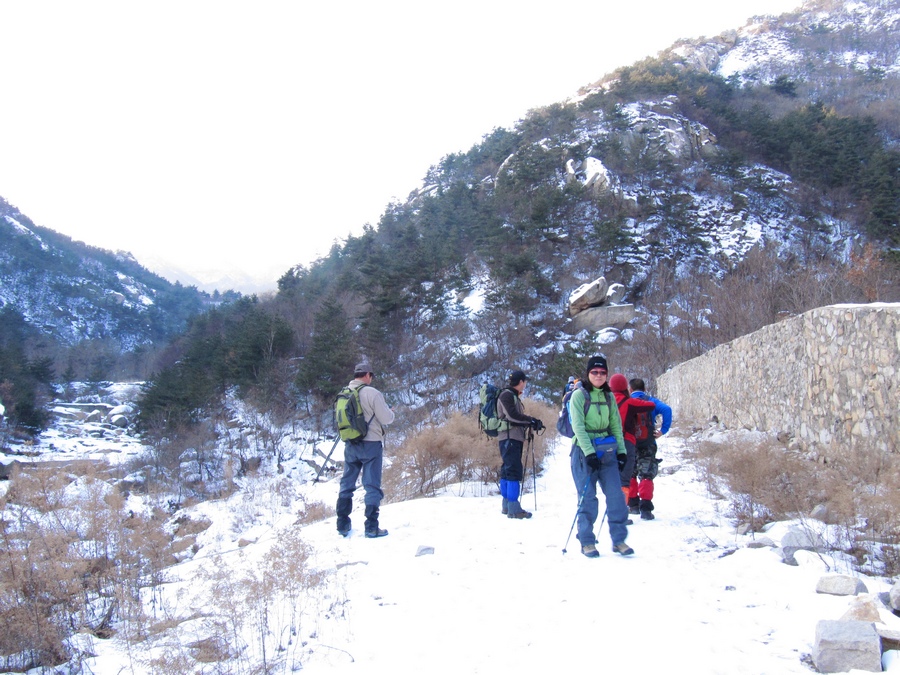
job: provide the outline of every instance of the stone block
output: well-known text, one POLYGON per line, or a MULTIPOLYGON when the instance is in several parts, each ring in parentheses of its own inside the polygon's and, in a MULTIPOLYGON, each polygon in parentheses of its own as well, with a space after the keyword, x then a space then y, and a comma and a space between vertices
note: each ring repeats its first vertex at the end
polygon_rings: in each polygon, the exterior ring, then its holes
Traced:
POLYGON ((625 286, 619 283, 614 283, 609 286, 606 298, 606 304, 614 305, 622 302, 626 292, 625 286))
POLYGON ((831 575, 820 578, 816 587, 816 593, 843 596, 854 596, 860 593, 868 593, 866 585, 859 579, 848 575, 831 575))
POLYGON ((781 546, 786 548, 790 547, 798 549, 813 550, 825 550, 826 546, 824 540, 817 533, 797 527, 791 527, 781 540, 781 546))
POLYGON ((854 669, 870 672, 881 672, 881 640, 871 622, 853 621, 825 621, 818 621, 813 650, 813 662, 820 673, 830 673, 847 672, 854 669))
POLYGON ((878 603, 872 596, 865 595, 852 598, 848 609, 840 619, 842 621, 863 621, 876 623, 881 621, 879 610, 878 603))
POLYGON ((570 324, 570 332, 575 335, 583 329, 593 333, 611 327, 622 329, 635 318, 636 314, 633 304, 592 307, 576 315, 570 324))

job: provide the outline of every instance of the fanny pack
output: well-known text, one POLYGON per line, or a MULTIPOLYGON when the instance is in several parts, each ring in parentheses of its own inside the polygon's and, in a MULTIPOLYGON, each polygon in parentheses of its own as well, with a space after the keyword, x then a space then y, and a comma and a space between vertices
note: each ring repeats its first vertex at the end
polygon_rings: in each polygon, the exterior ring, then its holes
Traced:
POLYGON ((600 437, 594 438, 592 442, 597 452, 603 451, 604 452, 608 452, 617 448, 617 439, 613 436, 604 436, 600 437))

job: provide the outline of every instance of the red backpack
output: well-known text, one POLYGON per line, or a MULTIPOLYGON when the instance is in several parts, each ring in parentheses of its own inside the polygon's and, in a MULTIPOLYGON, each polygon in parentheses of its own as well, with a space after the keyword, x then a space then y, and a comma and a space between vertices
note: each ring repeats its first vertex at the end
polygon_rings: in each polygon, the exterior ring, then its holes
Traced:
POLYGON ((633 433, 638 444, 652 437, 654 429, 654 423, 652 418, 653 408, 645 409, 634 409, 634 428, 633 433))
POLYGON ((651 402, 622 395, 625 397, 619 402, 619 408, 622 421, 623 433, 634 436, 636 445, 644 442, 653 436, 654 426, 653 413, 656 405, 651 402))

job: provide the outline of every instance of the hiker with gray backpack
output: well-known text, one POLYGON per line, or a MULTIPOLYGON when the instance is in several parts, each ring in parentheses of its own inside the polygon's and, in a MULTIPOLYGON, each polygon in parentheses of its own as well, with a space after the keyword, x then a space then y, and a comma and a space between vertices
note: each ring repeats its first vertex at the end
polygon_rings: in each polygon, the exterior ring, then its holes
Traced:
POLYGON ((352 499, 358 477, 362 474, 362 482, 365 492, 365 538, 385 537, 389 531, 379 528, 379 507, 384 495, 381 486, 383 458, 383 443, 385 427, 394 421, 394 413, 386 403, 383 394, 371 385, 374 375, 371 367, 366 361, 355 366, 354 378, 338 395, 335 405, 335 416, 340 438, 345 441, 344 466, 336 508, 338 533, 345 537, 349 536, 351 528, 352 499))

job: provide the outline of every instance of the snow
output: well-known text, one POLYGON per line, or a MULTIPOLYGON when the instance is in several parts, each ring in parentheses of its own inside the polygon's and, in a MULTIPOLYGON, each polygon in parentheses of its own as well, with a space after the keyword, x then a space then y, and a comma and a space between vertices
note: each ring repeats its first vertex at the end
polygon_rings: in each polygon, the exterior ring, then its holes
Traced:
MULTIPOLYGON (((283 475, 296 492, 288 505, 273 496, 278 477, 267 478, 224 501, 199 504, 191 517, 209 519, 214 525, 197 537, 197 555, 167 570, 155 607, 177 625, 164 636, 129 649, 121 639, 92 640, 85 671, 99 675, 153 672, 134 651, 150 649, 156 655, 210 634, 199 615, 210 619, 221 605, 209 576, 240 579, 249 574, 263 575, 266 554, 295 535, 310 548, 312 564, 326 576, 304 599, 305 612, 294 640, 279 621, 290 609, 273 602, 266 611, 281 650, 268 646, 269 672, 303 671, 315 674, 436 673, 560 672, 633 668, 643 673, 808 673, 817 621, 842 618, 851 598, 816 594, 816 584, 824 574, 855 574, 847 561, 824 554, 796 551, 797 567, 784 564, 774 547, 748 548, 755 536, 737 534, 724 501, 713 498, 686 457, 682 439, 663 437, 660 442, 661 474, 656 482, 656 521, 635 520, 627 540, 637 553, 628 558, 613 554, 605 525, 599 535, 599 560, 583 557, 576 538, 567 539, 578 501, 568 467, 568 446, 557 444, 537 482, 529 471, 522 504, 535 514, 529 521, 502 517, 495 485, 456 485, 438 497, 381 505, 381 526, 390 530, 386 538, 366 539, 362 532, 361 488, 357 492, 350 538, 337 536, 334 516, 302 526, 297 519, 298 505, 318 502, 334 505, 338 478, 302 482, 300 462, 283 475)), ((242 636, 249 645, 237 670, 195 670, 199 672, 252 672, 245 662, 261 658, 248 626, 242 636)), ((889 580, 863 576, 870 594, 889 591, 889 580)), ((776 540, 790 530, 791 523, 778 523, 761 536, 776 540)), ((885 627, 900 630, 900 618, 882 610, 885 627)), ((900 672, 895 655, 885 660, 900 672)))
POLYGON ((48 246, 42 241, 41 237, 15 219, 7 215, 6 214, 5 219, 11 226, 21 234, 32 237, 38 241, 42 250, 49 250, 48 246))
POLYGON ((475 315, 482 311, 485 305, 485 290, 483 286, 479 285, 462 300, 462 304, 471 315, 475 315))

